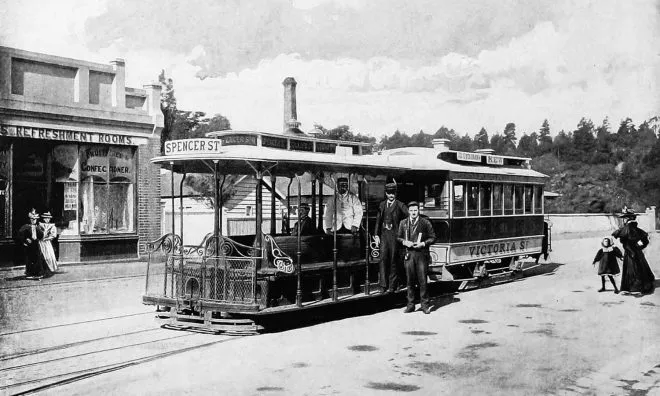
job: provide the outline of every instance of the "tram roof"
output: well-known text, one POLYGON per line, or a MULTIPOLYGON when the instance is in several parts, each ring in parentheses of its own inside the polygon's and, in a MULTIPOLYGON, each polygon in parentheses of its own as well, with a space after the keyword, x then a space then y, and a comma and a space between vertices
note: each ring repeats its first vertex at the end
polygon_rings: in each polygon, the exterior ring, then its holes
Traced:
MULTIPOLYGON (((304 171, 314 171, 396 175, 412 171, 445 171, 453 177, 458 177, 462 174, 483 174, 503 177, 546 178, 544 174, 522 166, 498 166, 466 161, 448 161, 439 150, 432 148, 412 147, 389 150, 376 154, 355 155, 348 147, 343 147, 336 153, 308 152, 241 144, 223 145, 216 139, 187 139, 187 140, 166 142, 166 155, 153 158, 152 162, 165 165, 173 165, 175 172, 188 172, 213 173, 213 162, 218 161, 222 173, 245 174, 253 174, 255 166, 259 165, 277 175, 290 175, 304 171)), ((528 159, 516 157, 493 156, 513 160, 522 163, 528 159)), ((477 153, 463 153, 476 156, 482 155, 477 153)))

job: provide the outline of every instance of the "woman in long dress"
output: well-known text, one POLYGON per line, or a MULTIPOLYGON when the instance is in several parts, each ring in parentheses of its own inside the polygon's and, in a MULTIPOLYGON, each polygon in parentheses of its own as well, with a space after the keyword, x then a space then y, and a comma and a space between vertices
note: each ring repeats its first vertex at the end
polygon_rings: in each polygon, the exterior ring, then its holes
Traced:
POLYGON ((620 288, 621 292, 640 293, 644 294, 653 292, 655 285, 655 277, 642 251, 649 243, 648 234, 637 227, 636 214, 631 210, 625 208, 623 214, 618 217, 624 218, 624 225, 612 234, 614 237, 619 239, 624 249, 623 268, 620 288))
POLYGON ((51 240, 57 237, 57 232, 55 224, 50 223, 52 216, 50 212, 46 212, 41 215, 43 221, 39 225, 43 233, 43 237, 39 240, 40 252, 43 260, 50 271, 51 272, 55 272, 58 270, 58 266, 51 240))

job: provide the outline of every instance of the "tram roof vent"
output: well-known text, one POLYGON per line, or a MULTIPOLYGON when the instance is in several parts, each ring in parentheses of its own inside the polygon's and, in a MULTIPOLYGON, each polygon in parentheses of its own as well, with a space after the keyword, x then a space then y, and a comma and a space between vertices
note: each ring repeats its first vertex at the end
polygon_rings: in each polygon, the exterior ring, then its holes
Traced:
POLYGON ((353 149, 352 147, 342 146, 336 146, 335 151, 335 155, 345 157, 353 155, 353 149))
POLYGON ((437 151, 442 152, 449 151, 449 139, 439 138, 437 138, 432 140, 433 148, 437 151))
POLYGON ((486 154, 486 155, 490 155, 494 154, 495 150, 491 148, 482 148, 484 149, 479 149, 475 150, 475 153, 486 154))

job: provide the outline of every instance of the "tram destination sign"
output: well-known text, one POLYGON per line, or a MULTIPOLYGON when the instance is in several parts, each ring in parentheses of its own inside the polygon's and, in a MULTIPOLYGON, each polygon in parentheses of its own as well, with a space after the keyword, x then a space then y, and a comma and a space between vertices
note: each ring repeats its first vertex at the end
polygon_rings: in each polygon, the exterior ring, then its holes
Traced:
POLYGON ((98 143, 120 145, 136 145, 143 144, 143 139, 130 136, 100 132, 77 131, 39 127, 7 125, 2 124, 0 127, 0 136, 22 138, 26 138, 44 140, 69 141, 84 143, 98 143))
POLYGON ((208 154, 219 153, 221 152, 222 142, 220 139, 198 138, 194 139, 186 139, 169 141, 165 142, 164 149, 165 155, 194 154, 208 154))
POLYGON ((537 253, 541 251, 542 236, 537 237, 529 237, 475 242, 457 246, 452 246, 450 250, 450 262, 454 263, 459 262, 481 260, 486 260, 515 255, 525 255, 537 253))

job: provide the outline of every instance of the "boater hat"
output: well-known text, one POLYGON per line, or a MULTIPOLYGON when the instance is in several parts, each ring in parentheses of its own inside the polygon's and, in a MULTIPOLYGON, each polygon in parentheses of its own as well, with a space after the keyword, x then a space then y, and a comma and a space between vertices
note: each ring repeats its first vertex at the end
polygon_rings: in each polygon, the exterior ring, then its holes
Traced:
POLYGON ((37 219, 39 218, 39 214, 37 213, 35 209, 33 209, 28 213, 28 217, 31 219, 37 219))
POLYGON ((397 190, 397 184, 393 182, 389 183, 386 183, 385 186, 385 191, 388 193, 395 193, 397 190))
POLYGON ((52 218, 52 216, 50 212, 48 211, 41 214, 42 219, 43 218, 52 218))

